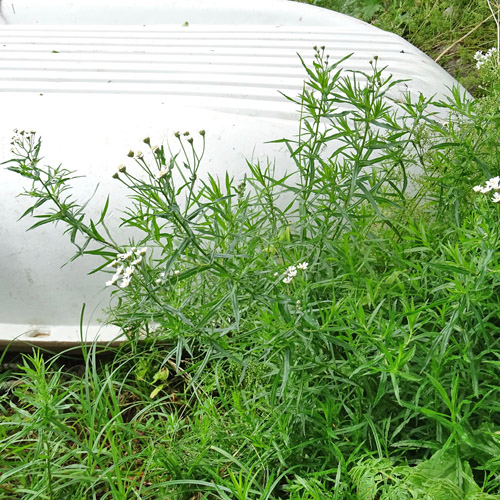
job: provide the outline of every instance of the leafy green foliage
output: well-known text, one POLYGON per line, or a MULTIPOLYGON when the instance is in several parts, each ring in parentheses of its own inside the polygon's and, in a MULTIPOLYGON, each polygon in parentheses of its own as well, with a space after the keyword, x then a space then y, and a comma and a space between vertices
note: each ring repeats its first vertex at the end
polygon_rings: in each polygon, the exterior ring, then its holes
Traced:
POLYGON ((125 330, 130 340, 117 351, 113 362, 100 364, 94 348, 84 349, 84 376, 63 376, 60 359, 26 358, 13 390, 0 400, 0 498, 128 498, 321 499, 499 499, 499 292, 500 278, 498 205, 471 189, 497 173, 498 117, 455 91, 448 103, 390 97, 397 84, 372 62, 372 73, 344 74, 318 47, 312 65, 303 64, 309 78, 300 97, 289 97, 301 107, 299 136, 284 139, 297 171, 280 179, 270 165, 249 164, 245 179, 197 177, 206 135, 178 136, 176 152, 150 146, 148 155, 130 152, 130 164, 120 166, 115 176, 130 190, 131 202, 121 222, 137 235, 134 241, 119 241, 106 218, 109 200, 96 222, 85 217, 85 206, 68 195, 72 172, 43 166, 39 156, 41 141, 31 133, 17 138, 18 153, 8 168, 30 179, 33 205, 25 212, 43 222, 65 223, 78 255, 99 260, 98 271, 111 263, 135 268, 108 282, 119 300, 108 319, 125 330), (447 126, 434 114, 437 108, 451 114, 447 126))

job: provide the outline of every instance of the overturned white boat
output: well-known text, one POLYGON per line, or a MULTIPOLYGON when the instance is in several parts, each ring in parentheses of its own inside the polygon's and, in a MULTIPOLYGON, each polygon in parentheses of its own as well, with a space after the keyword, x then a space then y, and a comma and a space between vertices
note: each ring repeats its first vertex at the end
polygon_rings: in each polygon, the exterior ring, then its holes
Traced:
MULTIPOLYGON (((62 165, 87 177, 76 184, 80 199, 88 198, 97 183, 101 186, 94 200, 96 208, 102 205, 108 193, 115 199, 125 196, 111 176, 129 149, 140 150, 143 137, 149 136, 156 144, 172 140, 175 131, 207 131, 207 145, 202 170, 217 175, 227 171, 236 178, 243 174, 246 159, 265 161, 272 157, 283 171, 292 166, 285 146, 264 142, 281 137, 293 137, 297 132, 297 108, 279 92, 295 97, 302 90, 305 74, 297 54, 307 62, 314 56, 313 46, 326 46, 333 59, 353 54, 344 64, 346 69, 370 71, 369 61, 376 55, 394 78, 409 80, 397 89, 402 93, 443 96, 457 82, 427 56, 399 37, 335 12, 282 0, 256 0, 252 2, 185 0, 115 0, 104 3, 93 0, 46 0, 35 4, 26 0, 3 1, 0 25, 0 161, 9 160, 13 128, 35 130, 43 139, 43 162, 62 165)), ((60 227, 46 226, 29 233, 30 220, 17 221, 30 202, 19 195, 26 186, 22 178, 4 169, 0 170, 0 204, 4 215, 0 230, 0 346, 33 344, 61 349, 84 341, 119 342, 119 329, 101 324, 103 308, 109 305, 109 289, 104 288, 102 275, 86 275, 96 264, 90 257, 79 259, 61 268, 75 251, 60 227), (83 302, 87 309, 80 328, 80 314, 83 302)))

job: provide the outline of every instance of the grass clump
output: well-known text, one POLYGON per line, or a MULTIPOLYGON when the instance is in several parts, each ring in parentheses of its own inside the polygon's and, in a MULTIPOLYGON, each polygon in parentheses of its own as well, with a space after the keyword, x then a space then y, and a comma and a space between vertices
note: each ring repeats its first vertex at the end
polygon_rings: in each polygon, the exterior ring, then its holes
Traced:
POLYGON ((227 499, 488 499, 499 498, 499 291, 498 161, 491 161, 498 147, 498 114, 486 112, 483 103, 469 103, 457 90, 448 102, 390 98, 397 83, 372 61, 372 73, 344 75, 320 48, 311 66, 303 64, 309 77, 302 95, 291 100, 301 105, 300 132, 296 138, 282 139, 295 163, 295 172, 281 173, 272 165, 249 164, 244 179, 198 177, 207 134, 176 136, 177 151, 153 146, 147 137, 148 154, 130 152, 130 160, 113 175, 130 190, 131 202, 121 221, 136 238, 124 242, 107 217, 108 201, 96 220, 85 216, 85 207, 69 193, 72 171, 41 165, 41 139, 32 134, 18 134, 13 141, 18 154, 7 167, 32 181, 26 193, 34 202, 25 215, 38 217, 34 226, 56 222, 65 224, 79 256, 91 255, 101 260, 96 269, 106 272, 117 300, 109 312, 109 321, 126 330, 129 341, 116 351, 113 362, 100 363, 93 348, 83 348, 84 365, 80 375, 64 374, 62 359, 27 356, 18 368, 17 381, 0 400, 0 498, 227 499), (451 116, 447 124, 435 112, 440 108, 451 116), (464 169, 475 177, 465 182, 464 169))

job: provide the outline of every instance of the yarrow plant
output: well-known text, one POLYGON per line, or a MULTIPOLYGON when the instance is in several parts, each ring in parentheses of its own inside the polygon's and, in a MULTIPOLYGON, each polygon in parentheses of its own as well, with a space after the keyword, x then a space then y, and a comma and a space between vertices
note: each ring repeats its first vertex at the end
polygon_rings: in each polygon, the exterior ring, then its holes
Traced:
POLYGON ((303 61, 308 77, 301 95, 289 98, 301 108, 298 137, 283 140, 298 170, 280 178, 271 165, 249 164, 245 179, 200 177, 206 133, 175 132, 169 146, 153 146, 149 137, 143 140, 147 150, 127 153, 125 163, 108 172, 130 192, 130 202, 118 224, 108 214, 109 198, 95 218, 69 193, 74 172, 44 165, 40 156, 41 139, 31 133, 17 133, 13 141, 15 156, 7 167, 32 182, 25 194, 34 200, 24 215, 36 215, 35 225, 63 223, 79 257, 101 259, 96 271, 114 273, 106 283, 117 299, 110 309, 108 321, 123 328, 129 339, 110 366, 103 362, 102 367, 85 351, 84 377, 60 383, 62 373, 51 379, 38 363, 37 385, 23 382, 34 375, 27 365, 12 398, 0 398, 0 499, 29 498, 173 498, 300 500, 417 499, 497 500, 500 491, 499 348, 500 254, 498 221, 486 203, 468 203, 474 192, 500 198, 498 136, 485 126, 497 115, 475 116, 476 110, 457 89, 446 103, 397 94, 398 85, 380 69, 374 56, 370 72, 347 75, 317 47, 310 67, 303 61), (417 194, 407 188, 412 169, 425 172, 427 179, 415 178, 417 194), (431 104, 450 112, 448 124, 435 117, 431 104), (471 189, 471 178, 490 180, 471 189))

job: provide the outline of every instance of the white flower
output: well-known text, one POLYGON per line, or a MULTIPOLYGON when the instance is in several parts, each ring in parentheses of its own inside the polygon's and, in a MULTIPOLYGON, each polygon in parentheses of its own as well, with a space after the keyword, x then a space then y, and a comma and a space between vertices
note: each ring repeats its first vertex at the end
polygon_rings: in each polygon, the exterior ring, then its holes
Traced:
POLYGON ((144 248, 141 248, 136 251, 136 255, 146 255, 147 251, 147 247, 142 247, 144 248))
POLYGON ((284 278, 283 277, 283 281, 285 284, 289 284, 293 279, 293 276, 288 276, 284 278))
POLYGON ((478 185, 473 187, 473 191, 477 193, 482 193, 483 187, 484 186, 478 185))
POLYGON ((122 261, 127 260, 132 257, 134 255, 132 250, 130 250, 123 254, 118 254, 117 258, 122 261))
POLYGON ((496 191, 500 190, 500 177, 498 176, 493 178, 492 178, 487 181, 486 186, 496 191))
POLYGON ((125 287, 129 286, 131 280, 130 277, 127 277, 123 279, 119 286, 121 287, 119 288, 127 288, 125 287))
POLYGON ((496 192, 495 192, 492 198, 492 202, 495 203, 500 203, 500 193, 496 192))
POLYGON ((143 157, 143 153, 141 151, 137 151, 135 154, 135 157, 139 159, 142 159, 143 157))
POLYGON ((160 284, 161 284, 163 280, 161 278, 157 278, 155 281, 155 283, 159 285, 160 284))
POLYGON ((160 277, 163 278, 164 278, 166 274, 167 273, 163 272, 161 274, 160 272, 160 277))
POLYGON ((106 282, 106 286, 111 286, 117 283, 118 281, 122 275, 124 270, 124 266, 122 265, 120 265, 116 270, 115 274, 113 276, 110 280, 106 282))
POLYGON ((119 263, 119 261, 117 260, 113 260, 115 261, 110 262, 107 267, 115 268, 118 267, 119 263))
POLYGON ((174 273, 174 275, 179 275, 180 273, 180 271, 179 270, 175 270, 174 273))
POLYGON ((120 164, 117 168, 117 172, 122 173, 126 172, 126 166, 122 164, 120 164))
POLYGON ((140 264, 142 260, 142 256, 139 256, 138 258, 131 262, 131 266, 136 266, 140 264))
POLYGON ((108 287, 116 284, 120 276, 115 274, 112 278, 112 279, 106 282, 106 287, 108 287))
POLYGON ((286 271, 288 275, 288 277, 292 277, 292 278, 296 276, 297 274, 297 270, 296 266, 289 266, 286 271))
POLYGON ((279 275, 278 271, 277 273, 276 271, 273 275, 274 277, 278 277, 279 275))
POLYGON ((297 268, 301 270, 307 270, 309 264, 307 263, 309 262, 302 262, 297 265, 297 268))
POLYGON ((169 173, 169 170, 167 169, 161 169, 156 175, 156 179, 159 180, 164 177, 169 173))
POLYGON ((124 271, 123 276, 124 274, 124 279, 130 279, 135 270, 136 269, 132 266, 130 266, 124 271))

